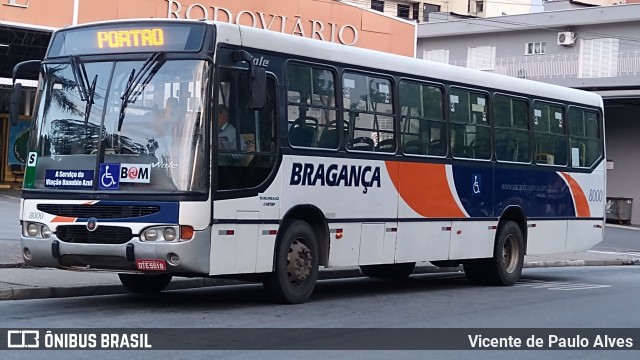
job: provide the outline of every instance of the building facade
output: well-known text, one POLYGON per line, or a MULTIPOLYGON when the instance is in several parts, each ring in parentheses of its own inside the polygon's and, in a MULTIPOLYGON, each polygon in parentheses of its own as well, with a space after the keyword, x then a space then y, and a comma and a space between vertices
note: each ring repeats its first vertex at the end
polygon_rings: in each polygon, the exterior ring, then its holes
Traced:
POLYGON ((0 181, 19 183, 24 167, 31 112, 34 101, 37 75, 30 79, 20 79, 23 85, 25 102, 21 105, 21 120, 17 126, 8 125, 12 70, 15 64, 26 60, 43 58, 52 33, 56 29, 71 25, 107 20, 141 18, 186 19, 206 19, 245 25, 325 41, 366 48, 413 57, 415 56, 415 43, 416 23, 372 10, 336 1, 320 0, 281 0, 275 1, 253 0, 108 0, 0 0, 0 114, 0 181))
POLYGON ((632 223, 640 224, 640 189, 636 179, 640 178, 640 167, 637 162, 637 155, 640 151, 640 122, 636 115, 640 109, 640 36, 640 3, 599 7, 589 7, 501 17, 420 24, 418 30, 417 49, 418 57, 479 70, 540 81, 597 92, 605 99, 605 128, 607 145, 608 171, 607 192, 609 197, 624 197, 633 199, 632 223))
POLYGON ((452 13, 465 16, 487 17, 492 16, 498 16, 506 14, 515 14, 528 13, 534 11, 541 11, 542 4, 534 5, 532 0, 512 0, 502 1, 480 0, 434 0, 422 1, 400 0, 343 0, 343 2, 353 4, 363 8, 369 8, 390 15, 418 22, 423 22, 434 21, 431 14, 444 13, 452 13))

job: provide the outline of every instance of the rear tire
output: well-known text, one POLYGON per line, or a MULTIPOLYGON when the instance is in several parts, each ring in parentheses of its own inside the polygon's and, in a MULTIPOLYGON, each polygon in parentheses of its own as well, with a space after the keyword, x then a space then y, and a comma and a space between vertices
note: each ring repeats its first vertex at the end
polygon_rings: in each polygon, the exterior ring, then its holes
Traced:
POLYGON ((161 292, 166 288, 172 279, 172 275, 168 274, 150 275, 126 274, 118 274, 121 282, 124 287, 131 292, 143 294, 152 294, 161 292))
POLYGON ((524 238, 521 230, 517 223, 510 221, 506 221, 500 226, 494 246, 493 257, 488 259, 475 259, 464 262, 464 271, 469 281, 473 283, 509 286, 514 284, 519 280, 523 266, 524 260, 524 238))
POLYGON ((307 222, 300 220, 294 220, 284 226, 283 234, 277 241, 274 269, 275 271, 267 275, 263 283, 265 289, 269 297, 275 302, 289 304, 303 303, 309 299, 315 287, 319 269, 319 253, 315 233, 307 222))
POLYGON ((415 268, 416 262, 411 263, 384 264, 378 265, 366 265, 360 266, 360 269, 363 274, 371 278, 401 279, 409 277, 415 268))

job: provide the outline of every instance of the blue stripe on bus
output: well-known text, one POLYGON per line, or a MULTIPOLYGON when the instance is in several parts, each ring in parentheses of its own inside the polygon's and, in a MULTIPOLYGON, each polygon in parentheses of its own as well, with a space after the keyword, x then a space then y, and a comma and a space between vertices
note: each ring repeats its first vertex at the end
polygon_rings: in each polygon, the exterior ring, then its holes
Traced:
POLYGON ((499 217, 505 208, 512 205, 519 206, 524 210, 527 217, 546 218, 571 218, 577 216, 569 186, 556 171, 531 169, 480 167, 471 165, 456 165, 452 167, 456 191, 462 204, 470 217, 499 217))

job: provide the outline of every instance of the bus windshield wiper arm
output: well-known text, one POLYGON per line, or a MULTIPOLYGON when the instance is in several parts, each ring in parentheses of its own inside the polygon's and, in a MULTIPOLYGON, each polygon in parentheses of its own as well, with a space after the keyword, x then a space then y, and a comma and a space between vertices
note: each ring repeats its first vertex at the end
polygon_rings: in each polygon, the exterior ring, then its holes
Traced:
POLYGON ((82 101, 87 101, 89 96, 88 85, 88 80, 84 65, 79 62, 77 56, 72 56, 70 62, 74 79, 79 89, 80 97, 82 101))
POLYGON ((97 82, 98 75, 96 74, 89 89, 88 88, 87 100, 85 110, 84 123, 85 127, 88 123, 93 103, 94 103, 94 98, 97 82))
POLYGON ((126 86, 121 97, 122 102, 120 107, 117 131, 120 131, 123 123, 126 108, 130 102, 135 102, 136 98, 142 91, 141 89, 147 84, 163 64, 161 57, 164 54, 161 52, 157 52, 152 54, 151 54, 143 64, 137 74, 136 73, 135 69, 132 69, 126 86), (139 90, 134 92, 138 85, 142 85, 139 90))

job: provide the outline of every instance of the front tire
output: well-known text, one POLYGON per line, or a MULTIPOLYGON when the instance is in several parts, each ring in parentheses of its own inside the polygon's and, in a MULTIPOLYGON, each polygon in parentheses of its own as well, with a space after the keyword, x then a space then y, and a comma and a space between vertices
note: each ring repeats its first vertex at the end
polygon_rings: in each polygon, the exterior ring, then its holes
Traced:
POLYGON ((518 224, 512 221, 507 221, 500 226, 497 238, 494 244, 494 254, 492 258, 486 259, 477 259, 469 260, 464 263, 464 271, 469 281, 473 283, 510 286, 516 283, 520 277, 524 262, 524 237, 518 224))
POLYGON ((314 290, 318 276, 319 266, 319 256, 317 242, 314 231, 307 222, 300 220, 294 220, 284 226, 283 234, 277 241, 274 271, 266 276, 263 285, 269 297, 275 302, 289 304, 295 304, 302 303, 308 300, 314 290))
POLYGON ((168 274, 150 275, 126 274, 118 274, 120 281, 125 288, 131 292, 142 294, 153 294, 161 292, 166 288, 172 279, 172 275, 168 274))

